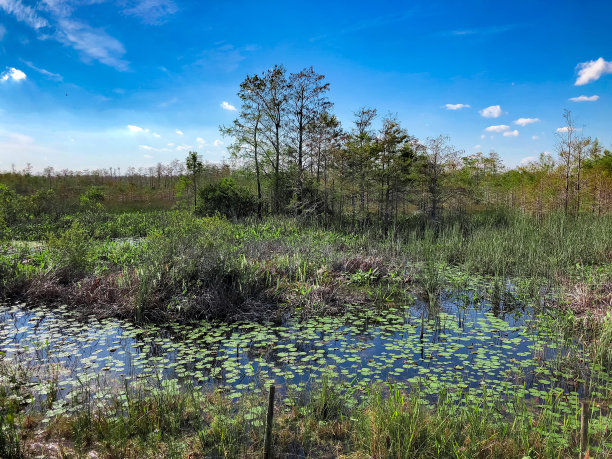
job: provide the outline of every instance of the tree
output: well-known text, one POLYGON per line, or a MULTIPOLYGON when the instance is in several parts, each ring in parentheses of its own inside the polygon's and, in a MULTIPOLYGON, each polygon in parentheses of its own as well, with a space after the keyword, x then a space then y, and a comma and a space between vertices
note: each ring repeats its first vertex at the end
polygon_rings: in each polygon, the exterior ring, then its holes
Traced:
MULTIPOLYGON (((328 196, 329 188, 328 183, 331 169, 338 169, 335 162, 336 154, 341 151, 343 133, 338 119, 327 112, 322 112, 319 116, 317 120, 309 125, 307 136, 307 143, 310 156, 309 160, 310 164, 310 173, 314 176, 316 183, 319 188, 323 185, 323 200, 324 208, 327 210, 329 203, 328 196)), ((333 197, 333 178, 332 180, 332 199, 333 197)))
POLYGON ((263 73, 261 77, 255 75, 246 77, 243 83, 244 88, 248 91, 252 100, 260 106, 262 111, 261 123, 262 133, 272 147, 272 158, 266 151, 266 159, 270 162, 273 172, 274 196, 273 205, 275 210, 279 211, 281 178, 281 156, 283 149, 283 140, 282 131, 285 121, 285 115, 288 98, 288 87, 285 67, 277 65, 263 73))
MULTIPOLYGON (((345 143, 345 167, 343 171, 346 182, 350 190, 355 184, 360 198, 360 213, 365 216, 367 212, 367 191, 373 178, 373 163, 378 146, 375 134, 372 128, 372 124, 377 114, 376 109, 361 108, 355 115, 354 128, 345 143)), ((352 201, 353 214, 355 214, 354 192, 351 193, 352 201)))
POLYGON ((419 145, 415 138, 408 135, 395 118, 388 117, 383 120, 383 125, 378 138, 379 147, 375 150, 378 154, 376 161, 380 190, 379 212, 382 218, 384 227, 388 228, 392 210, 392 199, 411 179, 412 167, 419 145))
POLYGON ((241 85, 238 94, 242 102, 241 110, 238 116, 229 127, 220 127, 221 134, 225 136, 233 137, 233 141, 228 148, 233 158, 242 158, 248 161, 253 160, 255 169, 257 193, 257 215, 260 220, 262 217, 262 206, 263 202, 261 182, 261 169, 259 152, 260 146, 263 143, 260 135, 262 127, 263 103, 258 96, 251 83, 248 78, 241 85))
POLYGON ((424 162, 423 173, 430 199, 430 209, 429 214, 432 222, 437 222, 439 215, 439 209, 445 198, 444 192, 445 190, 444 186, 450 170, 455 164, 456 159, 460 151, 456 150, 450 143, 450 137, 441 135, 435 138, 428 138, 426 142, 426 149, 423 158, 424 162))
POLYGON ((203 169, 203 164, 197 152, 190 151, 186 159, 186 166, 187 170, 191 173, 192 177, 192 181, 194 198, 194 212, 197 208, 197 184, 199 176, 203 169))
POLYGON ((558 150, 564 169, 565 183, 564 206, 564 211, 566 215, 569 211, 570 195, 572 171, 575 159, 574 146, 575 148, 575 127, 570 110, 565 109, 563 113, 563 118, 565 122, 565 126, 557 130, 558 144, 558 150))
POLYGON ((326 111, 331 105, 325 95, 329 88, 329 83, 323 83, 324 75, 317 74, 311 66, 299 72, 290 74, 288 85, 288 108, 292 130, 293 146, 297 156, 296 160, 297 176, 296 184, 298 205, 297 210, 298 214, 302 213, 303 199, 303 175, 305 167, 304 160, 304 147, 308 128, 319 119, 320 115, 326 111))

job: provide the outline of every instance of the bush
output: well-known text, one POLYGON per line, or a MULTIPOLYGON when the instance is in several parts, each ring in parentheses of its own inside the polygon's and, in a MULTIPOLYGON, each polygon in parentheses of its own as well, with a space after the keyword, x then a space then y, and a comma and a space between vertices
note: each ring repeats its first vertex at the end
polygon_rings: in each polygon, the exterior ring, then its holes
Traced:
POLYGON ((197 212, 202 215, 213 215, 217 213, 233 219, 245 217, 254 214, 257 208, 256 198, 248 189, 237 185, 233 179, 229 178, 223 178, 219 182, 205 186, 199 192, 199 200, 197 212))
POLYGON ((167 315, 194 318, 224 319, 241 316, 257 309, 266 309, 275 303, 274 298, 268 294, 266 273, 255 264, 250 263, 235 254, 236 234, 231 224, 223 218, 213 217, 200 219, 176 213, 163 231, 147 236, 142 262, 138 269, 139 289, 136 301, 137 314, 144 318, 158 320, 167 315))
POLYGON ((80 205, 82 209, 91 211, 100 210, 102 207, 102 203, 105 198, 103 193, 99 188, 94 186, 95 187, 90 187, 87 191, 80 196, 80 205))
POLYGON ((91 239, 84 227, 78 221, 74 221, 71 226, 58 237, 51 233, 48 239, 48 246, 53 263, 54 269, 60 278, 68 278, 77 277, 85 275, 90 268, 92 263, 91 256, 91 239))

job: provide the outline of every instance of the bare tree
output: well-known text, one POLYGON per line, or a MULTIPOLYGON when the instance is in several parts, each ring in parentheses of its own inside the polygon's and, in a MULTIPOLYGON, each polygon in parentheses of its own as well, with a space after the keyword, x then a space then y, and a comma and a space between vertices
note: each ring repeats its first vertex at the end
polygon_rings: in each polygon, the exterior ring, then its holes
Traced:
POLYGON ((424 158, 424 167, 423 172, 430 198, 430 217, 433 222, 437 222, 439 216, 440 208, 445 198, 445 193, 444 182, 450 169, 455 165, 458 155, 463 152, 455 149, 450 143, 450 137, 441 135, 435 138, 428 138, 426 142, 426 150, 424 158))
POLYGON ((564 109, 563 118, 565 122, 565 126, 557 130, 558 146, 557 146, 559 155, 564 169, 565 181, 564 204, 564 211, 566 215, 569 210, 572 170, 575 160, 575 154, 574 150, 575 144, 575 127, 570 110, 564 109))

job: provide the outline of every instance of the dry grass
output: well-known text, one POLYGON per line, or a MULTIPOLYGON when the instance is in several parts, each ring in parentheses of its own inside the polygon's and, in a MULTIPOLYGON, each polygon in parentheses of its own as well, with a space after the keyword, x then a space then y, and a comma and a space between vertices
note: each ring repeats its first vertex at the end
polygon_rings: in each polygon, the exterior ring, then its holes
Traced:
POLYGON ((607 314, 612 312, 612 279, 611 281, 603 282, 595 286, 589 285, 583 282, 577 283, 569 287, 569 292, 567 295, 568 307, 580 318, 592 320, 599 322, 603 321, 607 314))

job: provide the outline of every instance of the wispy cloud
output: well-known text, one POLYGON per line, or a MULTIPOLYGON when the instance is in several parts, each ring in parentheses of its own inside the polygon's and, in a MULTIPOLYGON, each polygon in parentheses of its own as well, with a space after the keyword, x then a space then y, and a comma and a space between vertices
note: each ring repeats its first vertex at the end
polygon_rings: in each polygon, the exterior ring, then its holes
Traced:
POLYGON ((444 36, 454 36, 461 37, 481 35, 489 35, 507 32, 518 28, 523 26, 520 24, 509 24, 507 25, 489 26, 483 27, 479 27, 464 29, 447 30, 438 33, 437 35, 444 36))
POLYGON ((21 81, 26 79, 27 78, 26 74, 22 71, 18 69, 12 67, 0 74, 0 81, 21 81))
POLYGON ((534 135, 530 138, 533 140, 538 140, 539 138, 539 136, 535 135, 534 135))
POLYGON ((51 72, 45 69, 35 66, 32 62, 24 60, 22 60, 22 62, 32 69, 41 74, 52 80, 57 81, 62 81, 63 77, 59 74, 51 72))
POLYGON ((158 148, 148 145, 144 144, 146 145, 139 145, 139 148, 145 150, 153 152, 168 152, 173 151, 169 148, 158 148))
POLYGON ((84 61, 89 62, 96 60, 104 64, 115 68, 121 71, 129 70, 129 62, 121 58, 125 53, 125 49, 122 43, 108 34, 104 30, 94 28, 86 24, 70 19, 62 19, 58 23, 59 26, 56 35, 57 40, 75 49, 80 52, 84 61))
POLYGON ((19 0, 0 0, 0 8, 4 10, 6 13, 11 14, 19 21, 24 23, 37 30, 48 26, 49 24, 45 18, 39 16, 34 8, 24 4, 19 0))
POLYGON ((575 83, 576 86, 582 86, 597 80, 603 75, 612 73, 612 62, 608 62, 601 57, 598 59, 577 64, 578 72, 578 77, 575 83))
POLYGON ((502 115, 502 111, 500 105, 493 105, 479 111, 480 115, 486 118, 497 118, 502 115))
POLYGON ((171 16, 177 12, 178 8, 173 0, 139 0, 137 1, 132 1, 130 6, 124 10, 125 14, 140 18, 143 23, 153 25, 157 25, 165 23, 168 19, 171 16))
POLYGON ((224 143, 224 142, 218 139, 216 139, 213 143, 213 144, 215 147, 219 147, 225 144, 224 143))
POLYGON ((346 26, 334 27, 333 32, 327 33, 309 38, 309 42, 313 42, 336 36, 359 32, 365 30, 384 26, 406 20, 414 15, 413 11, 409 10, 399 14, 389 14, 380 16, 372 17, 361 22, 344 25, 346 26))
POLYGON ((508 137, 515 137, 519 136, 519 132, 518 130, 514 130, 512 131, 508 131, 503 133, 503 136, 508 137))
POLYGON ((591 102, 596 101, 600 98, 599 97, 598 95, 589 96, 581 95, 582 96, 574 97, 573 97, 568 100, 575 102, 591 102))
POLYGON ((6 33, 6 29, 1 23, 0 25, 0 41, 2 41, 6 33))
POLYGON ((71 1, 55 0, 44 0, 34 8, 24 4, 19 0, 0 0, 0 8, 9 14, 13 15, 18 21, 23 22, 35 30, 40 32, 38 38, 42 40, 51 38, 78 51, 82 60, 88 63, 96 61, 115 68, 121 71, 129 70, 129 62, 123 59, 125 49, 122 43, 102 29, 92 27, 85 23, 72 17, 73 9, 80 4, 71 1))
POLYGON ((247 46, 238 48, 231 44, 227 43, 222 43, 213 48, 204 50, 200 52, 199 56, 192 65, 197 68, 205 68, 207 72, 214 71, 219 71, 225 73, 230 73, 237 69, 240 63, 246 59, 248 53, 252 52, 256 48, 252 46, 247 46))
POLYGON ((178 129, 177 130, 176 128, 175 133, 179 135, 183 135, 184 133, 184 132, 178 129))
POLYGON ((529 124, 531 124, 539 122, 541 120, 538 118, 520 118, 516 120, 515 119, 514 124, 519 125, 524 127, 525 126, 529 124))
POLYGON ((226 101, 224 101, 219 105, 225 110, 231 111, 235 111, 237 110, 235 106, 226 101))
POLYGON ((445 105, 446 109, 451 110, 459 110, 463 108, 468 108, 472 107, 468 104, 464 104, 460 103, 458 104, 447 104, 445 105))
POLYGON ((510 128, 510 126, 506 125, 493 125, 486 128, 485 131, 490 132, 501 132, 508 131, 510 128))

